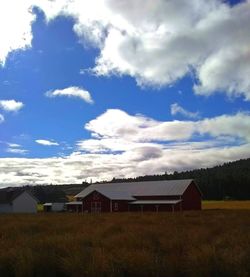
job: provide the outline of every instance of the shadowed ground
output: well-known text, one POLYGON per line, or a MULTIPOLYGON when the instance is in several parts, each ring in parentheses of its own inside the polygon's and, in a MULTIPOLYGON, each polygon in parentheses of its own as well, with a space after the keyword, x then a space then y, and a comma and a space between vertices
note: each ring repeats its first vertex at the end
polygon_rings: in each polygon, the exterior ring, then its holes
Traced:
POLYGON ((250 210, 205 210, 196 212, 160 213, 148 213, 98 214, 94 215, 86 214, 45 214, 41 213, 36 215, 0 215, 0 276, 98 276, 209 276, 250 276, 250 210))

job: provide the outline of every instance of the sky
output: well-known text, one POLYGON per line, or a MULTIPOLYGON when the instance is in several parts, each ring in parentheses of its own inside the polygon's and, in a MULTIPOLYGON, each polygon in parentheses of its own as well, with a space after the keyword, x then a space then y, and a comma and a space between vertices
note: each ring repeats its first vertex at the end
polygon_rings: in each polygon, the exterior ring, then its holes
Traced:
POLYGON ((0 2, 0 187, 45 184, 66 184, 129 177, 210 167, 226 162, 250 157, 250 1, 186 0, 96 0, 89 1, 73 0, 9 0, 0 2))

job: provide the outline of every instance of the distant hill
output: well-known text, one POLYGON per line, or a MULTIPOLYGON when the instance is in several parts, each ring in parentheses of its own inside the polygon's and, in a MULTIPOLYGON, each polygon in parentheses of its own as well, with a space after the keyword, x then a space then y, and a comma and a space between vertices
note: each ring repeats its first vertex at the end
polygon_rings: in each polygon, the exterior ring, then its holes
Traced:
POLYGON ((250 158, 249 158, 223 164, 223 165, 212 167, 214 168, 204 168, 181 172, 175 172, 171 174, 166 173, 161 175, 140 176, 135 178, 122 179, 118 179, 114 178, 111 182, 131 182, 155 180, 187 179, 195 179, 201 190, 203 194, 203 199, 240 199, 238 200, 250 199, 250 158))
POLYGON ((91 185, 88 183, 84 183, 80 184, 62 185, 60 186, 67 196, 68 195, 73 196, 77 194, 87 187, 87 186, 91 185))
POLYGON ((65 202, 67 201, 67 197, 64 191, 59 187, 46 185, 47 186, 43 186, 37 185, 39 186, 33 186, 29 188, 30 192, 38 199, 40 203, 61 202, 65 202))
POLYGON ((75 184, 55 185, 41 185, 33 186, 29 187, 30 192, 38 199, 40 203, 53 202, 65 202, 69 201, 67 196, 71 196, 75 195, 81 191, 89 185, 90 184, 84 183, 82 184, 75 184))

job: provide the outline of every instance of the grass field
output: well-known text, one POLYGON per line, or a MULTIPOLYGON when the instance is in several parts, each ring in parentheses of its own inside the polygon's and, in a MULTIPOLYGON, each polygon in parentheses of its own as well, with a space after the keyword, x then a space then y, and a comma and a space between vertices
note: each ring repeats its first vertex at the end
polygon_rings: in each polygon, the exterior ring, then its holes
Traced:
POLYGON ((34 276, 45 277, 54 276, 119 276, 150 276, 154 277, 163 276, 250 276, 250 210, 206 210, 199 212, 165 213, 140 214, 136 213, 90 215, 64 214, 6 215, 0 215, 0 277, 13 276, 25 277, 34 276))
POLYGON ((232 200, 228 201, 229 200, 225 201, 203 201, 202 204, 202 208, 205 209, 234 209, 232 210, 245 209, 250 210, 250 200, 244 201, 238 201, 232 200))

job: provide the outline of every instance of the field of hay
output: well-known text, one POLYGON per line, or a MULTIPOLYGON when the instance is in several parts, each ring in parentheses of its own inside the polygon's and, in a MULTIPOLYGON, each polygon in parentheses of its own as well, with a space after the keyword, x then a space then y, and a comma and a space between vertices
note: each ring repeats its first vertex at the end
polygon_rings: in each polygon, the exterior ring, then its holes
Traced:
POLYGON ((46 214, 42 213, 35 215, 0 215, 0 276, 19 276, 25 277, 34 276, 45 277, 54 276, 119 276, 165 276, 250 276, 250 210, 206 210, 195 212, 169 213, 150 213, 98 214, 94 215, 88 214, 46 214))
POLYGON ((245 209, 250 210, 250 200, 242 201, 231 200, 227 200, 225 201, 203 201, 202 204, 202 208, 205 209, 224 209, 222 210, 229 209, 237 210, 240 209, 245 209))

